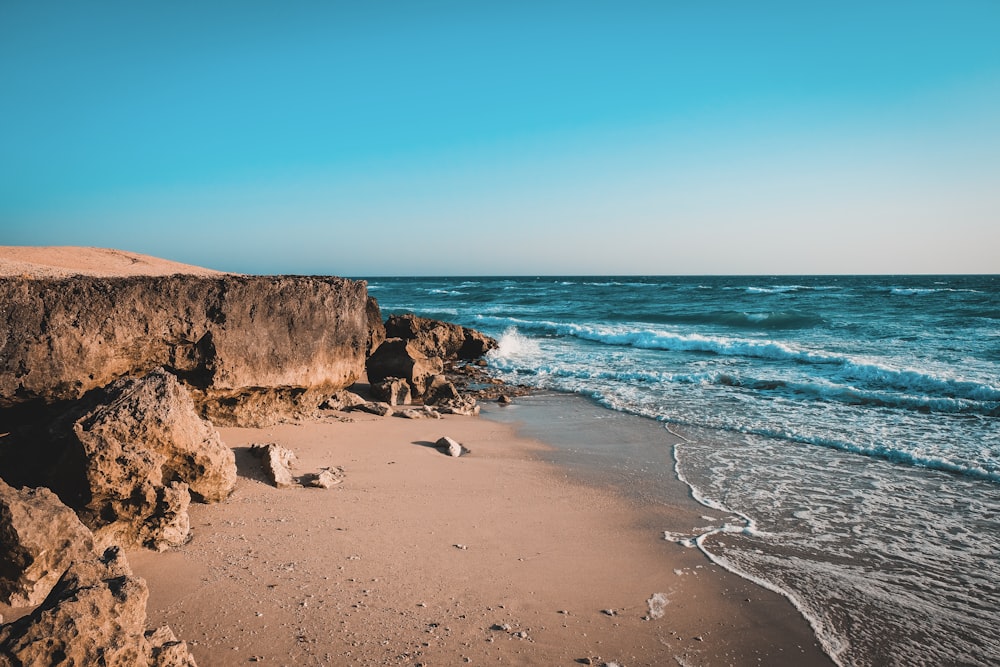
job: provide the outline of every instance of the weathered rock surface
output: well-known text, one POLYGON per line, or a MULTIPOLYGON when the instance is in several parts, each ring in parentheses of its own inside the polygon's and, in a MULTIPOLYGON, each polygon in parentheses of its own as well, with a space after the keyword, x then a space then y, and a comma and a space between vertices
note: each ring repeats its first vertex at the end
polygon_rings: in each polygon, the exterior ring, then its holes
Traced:
POLYGON ((113 547, 100 556, 72 564, 39 607, 31 614, 0 628, 0 664, 64 666, 102 665, 110 667, 154 666, 159 667, 195 667, 195 662, 183 642, 178 642, 167 627, 147 633, 145 629, 148 591, 144 581, 133 574, 120 550, 113 547))
POLYGON ((433 408, 425 405, 400 411, 395 414, 401 417, 411 419, 425 419, 429 418, 434 419, 441 419, 441 414, 433 408))
POLYGON ((371 385, 371 392, 372 396, 375 400, 385 402, 392 406, 403 405, 408 405, 412 402, 410 386, 406 380, 401 378, 394 378, 390 377, 371 385))
POLYGON ((317 473, 307 475, 305 480, 307 485, 312 487, 328 489, 343 482, 345 478, 343 469, 339 467, 328 467, 322 469, 317 473))
POLYGON ((277 488, 289 488, 298 485, 291 472, 291 468, 297 460, 294 452, 274 443, 266 443, 262 444, 251 444, 250 449, 251 454, 261 459, 263 471, 272 481, 277 488))
POLYGON ((191 495, 202 501, 215 502, 227 498, 237 481, 234 453, 224 445, 213 427, 198 416, 192 399, 172 374, 157 368, 142 378, 122 378, 109 387, 101 404, 76 422, 74 432, 82 449, 89 498, 81 512, 81 517, 99 536, 128 545, 141 545, 156 549, 181 544, 187 539, 189 531, 187 510, 191 495))
MULTIPOLYGON (((92 389, 102 387, 123 376, 142 374, 162 365, 197 391, 197 401, 217 424, 242 425, 248 416, 235 408, 259 392, 271 398, 270 415, 277 420, 274 407, 291 390, 323 389, 308 396, 318 400, 355 382, 363 373, 366 350, 379 335, 368 326, 372 311, 364 282, 324 277, 227 275, 216 277, 178 275, 110 278, 84 277, 57 279, 0 278, 0 328, 5 334, 0 340, 0 407, 31 401, 76 400, 92 389)), ((261 412, 253 411, 252 425, 260 425, 261 412)))
POLYGON ((366 358, 384 342, 386 335, 385 326, 382 321, 381 312, 376 299, 372 297, 368 297, 366 307, 369 334, 366 352, 366 358))
POLYGON ((334 410, 347 410, 367 402, 367 400, 358 394, 347 390, 341 390, 326 398, 319 406, 321 409, 334 410))
POLYGON ((0 480, 0 600, 13 607, 33 606, 41 603, 73 561, 94 557, 93 536, 73 511, 62 503, 55 494, 45 488, 15 489, 0 480))
POLYGON ((424 401, 425 405, 434 406, 440 413, 474 416, 479 414, 480 408, 474 397, 462 395, 454 384, 447 379, 443 374, 432 379, 424 401))
POLYGON ((387 403, 383 402, 372 401, 357 405, 351 408, 353 410, 359 411, 384 417, 394 414, 394 408, 387 403))
POLYGON ((444 368, 442 359, 435 356, 428 356, 417 342, 396 338, 387 338, 368 359, 366 365, 369 380, 373 385, 390 378, 404 378, 410 385, 412 395, 418 397, 423 395, 431 378, 441 373, 444 368))
POLYGON ((415 341, 419 350, 429 357, 437 357, 445 361, 477 359, 498 346, 497 341, 477 331, 454 324, 411 315, 395 315, 388 318, 385 324, 386 337, 415 341))

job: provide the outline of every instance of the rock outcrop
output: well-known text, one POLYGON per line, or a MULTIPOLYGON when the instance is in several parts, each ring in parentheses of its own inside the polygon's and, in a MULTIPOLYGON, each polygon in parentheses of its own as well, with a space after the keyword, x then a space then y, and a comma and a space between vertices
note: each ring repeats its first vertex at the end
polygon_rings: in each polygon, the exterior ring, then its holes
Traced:
POLYGON ((232 450, 225 446, 214 428, 198 416, 192 399, 174 376, 162 369, 156 369, 141 378, 123 378, 109 385, 101 404, 76 422, 74 432, 82 451, 89 499, 81 509, 81 518, 107 543, 116 542, 127 546, 140 545, 159 550, 184 543, 190 533, 187 510, 192 496, 200 501, 215 502, 227 498, 236 483, 235 459, 232 450))
POLYGON ((442 358, 427 355, 419 343, 398 338, 387 338, 369 358, 366 366, 369 380, 373 385, 390 378, 404 378, 410 385, 412 396, 421 397, 426 390, 430 380, 444 370, 442 358))
POLYGON ((61 502, 55 494, 45 488, 15 489, 0 480, 0 601, 14 607, 34 606, 41 603, 72 562, 94 557, 94 544, 92 534, 80 521, 76 514, 61 502))
POLYGON ((63 575, 40 606, 29 615, 0 627, 0 664, 63 666, 102 665, 109 667, 195 667, 195 662, 184 643, 177 640, 168 627, 146 632, 146 607, 148 592, 145 582, 133 574, 124 556, 118 548, 110 548, 101 556, 75 562, 63 575))
POLYGON ((476 359, 498 346, 495 340, 475 330, 453 324, 410 315, 390 316, 385 325, 386 339, 369 357, 366 364, 369 381, 375 386, 388 379, 397 378, 405 379, 409 385, 413 397, 422 398, 431 390, 434 379, 458 361, 476 359))
POLYGON ((380 340, 380 331, 372 331, 369 323, 378 306, 369 300, 364 282, 328 277, 272 276, 203 276, 177 275, 104 278, 82 276, 60 279, 0 278, 0 331, 0 407, 33 401, 52 402, 74 400, 125 375, 140 375, 162 365, 190 386, 202 411, 220 425, 257 425, 286 416, 278 407, 292 399, 290 411, 308 411, 333 392, 353 384, 363 373, 367 349, 380 340), (240 411, 240 406, 255 399, 265 408, 240 411))
POLYGON ((475 330, 454 324, 411 315, 395 315, 389 317, 385 324, 385 334, 387 338, 399 338, 409 341, 416 341, 418 349, 427 356, 440 358, 444 361, 467 360, 478 359, 491 350, 498 347, 497 341, 475 330))

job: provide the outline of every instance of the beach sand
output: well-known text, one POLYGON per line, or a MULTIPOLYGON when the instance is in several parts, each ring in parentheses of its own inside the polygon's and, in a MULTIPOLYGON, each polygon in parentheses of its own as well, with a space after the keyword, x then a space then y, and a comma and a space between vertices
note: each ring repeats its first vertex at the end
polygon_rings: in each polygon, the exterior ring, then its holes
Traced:
POLYGON ((621 665, 829 664, 806 623, 787 601, 709 563, 700 552, 663 540, 663 523, 697 522, 703 508, 684 498, 644 511, 642 505, 570 467, 547 462, 554 452, 543 443, 518 436, 516 426, 483 416, 418 421, 334 412, 328 420, 260 429, 220 429, 223 439, 236 450, 240 479, 232 498, 218 505, 191 505, 193 539, 184 547, 165 553, 129 552, 132 568, 149 582, 149 625, 167 624, 189 644, 200 665, 242 665, 251 662, 279 665, 486 664, 549 665, 615 662, 621 665), (331 489, 274 487, 264 480, 247 446, 272 441, 293 450, 299 458, 294 473, 302 475, 330 466, 342 466, 345 480, 331 489), (468 456, 450 458, 430 445, 446 434, 472 450, 468 456))
POLYGON ((225 274, 217 271, 132 252, 113 249, 71 246, 0 246, 0 277, 64 278, 75 275, 102 277, 147 276, 157 276, 177 274, 208 276, 225 274))

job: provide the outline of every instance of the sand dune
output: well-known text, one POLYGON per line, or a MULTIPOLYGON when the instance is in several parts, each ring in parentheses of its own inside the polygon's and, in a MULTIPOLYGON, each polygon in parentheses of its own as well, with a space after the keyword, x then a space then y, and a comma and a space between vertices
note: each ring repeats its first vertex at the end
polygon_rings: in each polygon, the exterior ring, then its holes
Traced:
POLYGON ((153 276, 181 274, 209 276, 224 274, 214 270, 121 250, 102 248, 70 246, 0 246, 0 277, 30 276, 38 278, 55 278, 79 275, 102 277, 121 276, 153 276))

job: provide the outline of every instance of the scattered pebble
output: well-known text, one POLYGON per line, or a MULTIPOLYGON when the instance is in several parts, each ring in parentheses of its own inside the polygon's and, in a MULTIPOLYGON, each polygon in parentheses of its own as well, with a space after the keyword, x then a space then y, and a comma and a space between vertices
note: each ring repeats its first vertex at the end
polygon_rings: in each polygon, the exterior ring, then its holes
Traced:
POLYGON ((612 617, 616 615, 617 614, 616 610, 612 609, 605 609, 601 611, 604 614, 612 617))
POLYGON ((461 550, 467 550, 469 546, 462 544, 454 544, 453 546, 458 549, 461 550))

